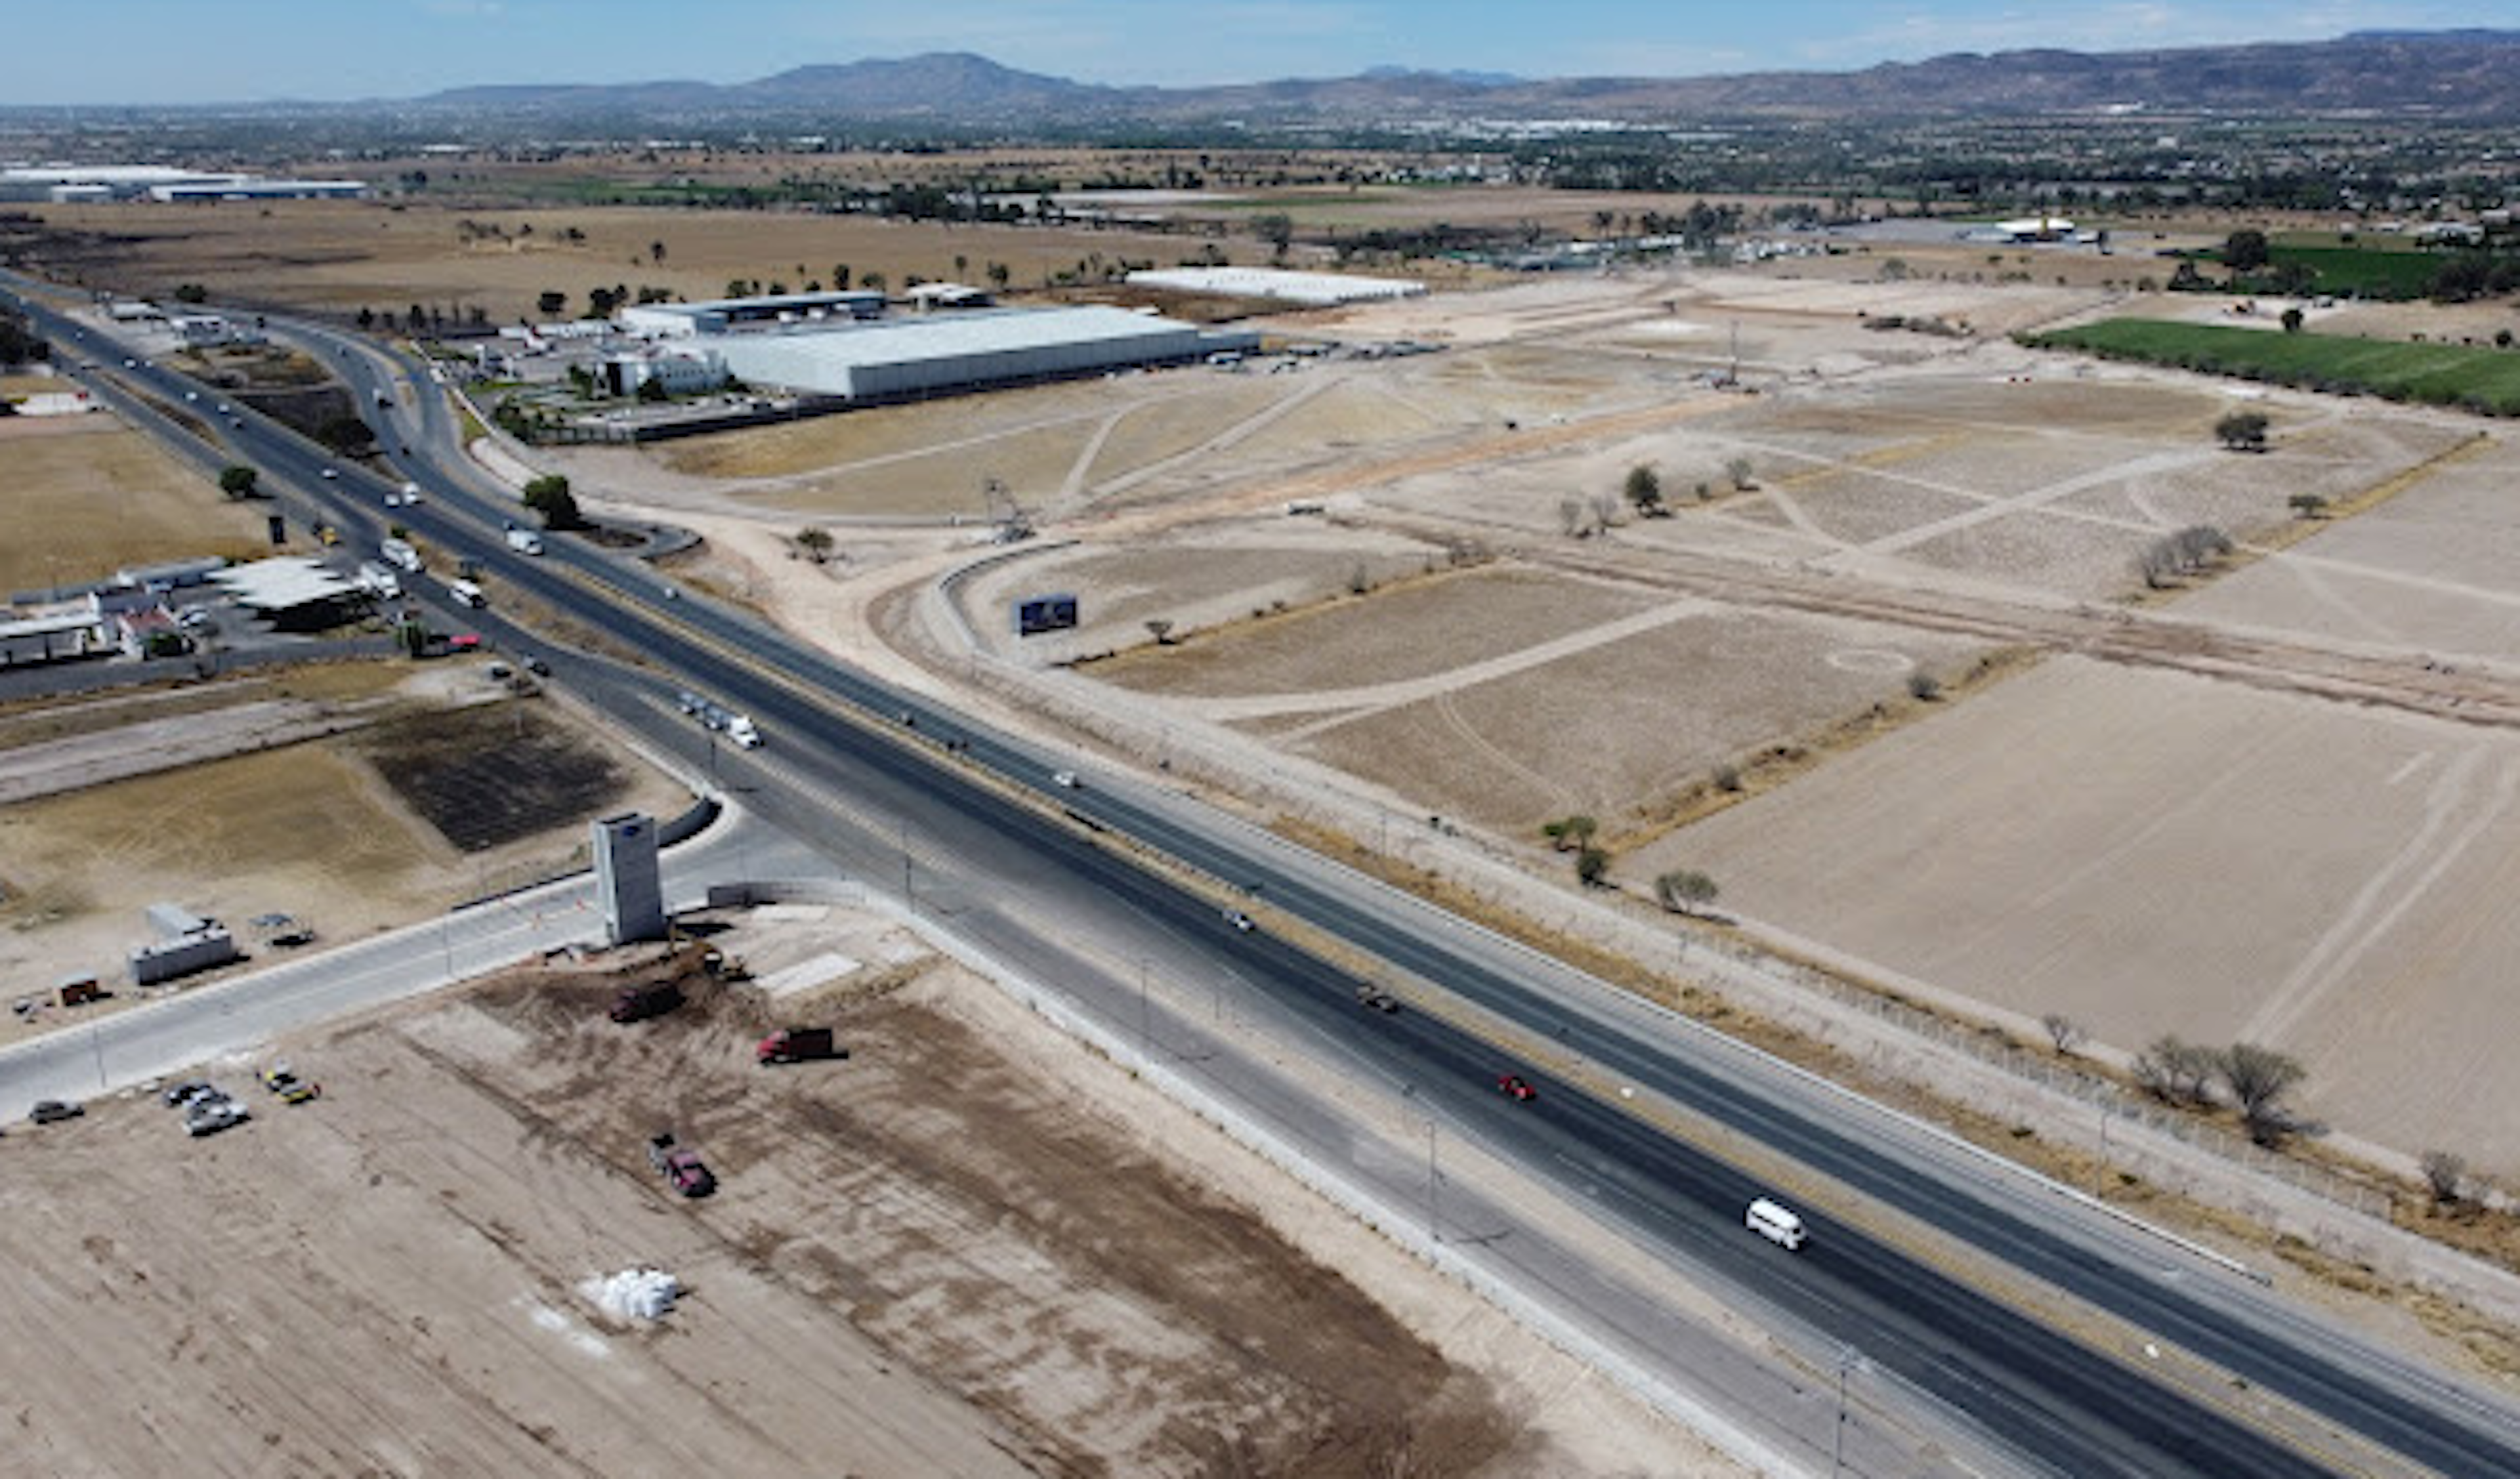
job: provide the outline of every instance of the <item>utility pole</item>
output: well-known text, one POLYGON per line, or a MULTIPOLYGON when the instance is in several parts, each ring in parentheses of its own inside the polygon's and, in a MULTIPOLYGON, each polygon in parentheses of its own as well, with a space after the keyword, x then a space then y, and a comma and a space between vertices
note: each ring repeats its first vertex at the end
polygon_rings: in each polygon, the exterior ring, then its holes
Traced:
POLYGON ((1148 982, 1150 967, 1148 960, 1142 956, 1139 960, 1140 1016, 1142 1052, 1151 1055, 1151 1032, 1148 982))

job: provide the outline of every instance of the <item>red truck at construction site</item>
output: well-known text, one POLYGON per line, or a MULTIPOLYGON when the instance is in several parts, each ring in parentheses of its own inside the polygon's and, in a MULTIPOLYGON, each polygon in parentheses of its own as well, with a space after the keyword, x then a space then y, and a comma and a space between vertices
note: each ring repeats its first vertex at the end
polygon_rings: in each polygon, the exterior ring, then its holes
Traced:
POLYGON ((813 1060, 846 1057, 846 1051, 837 1044, 832 1028, 825 1027, 793 1027, 777 1030, 756 1044, 756 1057, 759 1064, 765 1066, 813 1060))

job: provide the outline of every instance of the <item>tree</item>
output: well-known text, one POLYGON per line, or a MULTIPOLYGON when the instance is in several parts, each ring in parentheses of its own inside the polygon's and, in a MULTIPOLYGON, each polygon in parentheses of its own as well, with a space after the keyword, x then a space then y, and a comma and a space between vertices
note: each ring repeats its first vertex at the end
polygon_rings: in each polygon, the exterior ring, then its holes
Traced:
POLYGON ((1168 618, 1149 618, 1145 621, 1144 625, 1157 645, 1170 645, 1171 635, 1175 625, 1174 621, 1168 618))
POLYGON ((2305 321, 2305 314, 2298 305, 2285 307, 2280 317, 2282 331, 2287 334, 2297 334, 2301 332, 2305 321))
POLYGON ((1726 476, 1735 491, 1749 491, 1755 488, 1752 463, 1747 456, 1736 456, 1728 460, 1725 466, 1726 476))
POLYGON ((198 283, 185 283, 177 287, 174 294, 178 301, 188 304, 197 305, 206 302, 208 294, 204 286, 198 283))
POLYGON ((835 263, 831 272, 833 291, 845 291, 849 290, 852 276, 852 269, 847 263, 835 263))
POLYGON ((1008 288, 1012 274, 1010 266, 1001 261, 992 260, 986 264, 985 274, 993 289, 1002 292, 1008 288))
POLYGON ((2219 1056, 2213 1049, 2183 1043, 2174 1035, 2163 1035, 2138 1055, 2133 1066, 2138 1085, 2158 1098, 2168 1103, 2210 1104, 2210 1085, 2219 1056))
POLYGON ((2305 492, 2291 495, 2287 504, 2304 519, 2317 519, 2322 515, 2329 501, 2321 494, 2305 492))
POLYGON ((1919 702, 1935 702, 1941 697, 1942 689, 1939 679, 1929 672, 1920 669, 1911 672, 1907 682, 1908 693, 1919 702))
POLYGON ((2238 1043, 2217 1054, 2214 1062, 2253 1137, 2262 1145, 2277 1140, 2289 1124, 2281 1106, 2281 1099, 2306 1077, 2306 1069, 2298 1061, 2278 1052, 2253 1044, 2238 1043))
POLYGON ((2080 1024, 2061 1013, 2051 1012, 2042 1017, 2042 1025, 2049 1037, 2055 1052, 2061 1056, 2070 1056, 2076 1048, 2085 1040, 2086 1032, 2080 1024))
POLYGON ((355 317, 354 322, 363 333, 372 329, 378 319, 373 307, 362 306, 355 317))
POLYGON ((1624 487, 1625 496, 1640 517, 1665 516, 1668 513, 1659 475, 1651 465, 1641 464, 1632 468, 1627 474, 1624 487))
POLYGON ((641 381, 636 391, 636 398, 645 404, 660 404, 669 400, 670 394, 661 377, 651 376, 641 381))
POLYGON ((799 531, 793 542, 817 564, 827 562, 835 542, 830 531, 820 526, 807 526, 799 531))
POLYGON ((1598 826, 1597 819, 1588 815, 1576 814, 1545 824, 1542 829, 1557 851, 1588 845, 1597 832, 1598 826))
POLYGON ((661 266, 666 259, 668 252, 666 245, 660 240, 653 240, 649 246, 649 254, 652 264, 661 266))
POLYGON ((2463 1158, 2452 1152, 2437 1150, 2423 1152, 2419 1163, 2424 1177, 2436 1204, 2446 1206, 2453 1204, 2459 1199, 2466 1167, 2463 1158))
POLYGON ((1719 892, 1718 884, 1705 873, 1688 870, 1677 870, 1659 874, 1653 881, 1655 897, 1662 908, 1675 913, 1694 913, 1715 900, 1719 892))
POLYGON ((2262 413, 2251 411, 2235 411, 2221 418, 2215 425, 2214 433, 2228 450, 2261 453, 2267 449, 2269 419, 2262 413))
POLYGON ((538 311, 545 320, 556 319, 566 310, 567 294, 559 291, 545 291, 538 295, 536 302, 538 311))
POLYGON ((219 475, 219 485, 226 496, 232 500, 241 500, 254 497, 259 475, 254 468, 239 465, 224 467, 219 475))
POLYGON ((1579 881, 1586 886, 1598 886, 1604 882, 1610 862, 1609 854, 1601 848, 1588 845, 1578 850, 1575 866, 1579 881))
POLYGON ((588 290, 589 311, 588 317, 592 319, 608 319, 623 295, 619 290, 599 287, 588 290))
POLYGON ((1271 246, 1275 252, 1282 255, 1287 250, 1292 239, 1293 223, 1290 216, 1282 212, 1266 212, 1253 215, 1249 221, 1249 227, 1254 237, 1271 246))
POLYGON ((559 474, 546 474, 535 478, 525 485, 522 494, 523 502, 541 516, 547 529, 565 530, 584 527, 584 520, 566 476, 559 474))
POLYGON ((2236 272, 2248 272, 2267 265, 2270 259, 2269 242, 2263 231, 2246 228, 2229 233, 2220 254, 2224 265, 2236 272))

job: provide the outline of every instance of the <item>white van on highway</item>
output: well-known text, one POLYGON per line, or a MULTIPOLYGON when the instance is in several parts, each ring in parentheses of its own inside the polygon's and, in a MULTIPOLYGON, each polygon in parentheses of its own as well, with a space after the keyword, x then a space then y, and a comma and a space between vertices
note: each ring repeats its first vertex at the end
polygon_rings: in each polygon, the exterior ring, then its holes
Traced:
POLYGON ((1745 1227, 1789 1250, 1799 1250, 1807 1239, 1807 1231, 1803 1222, 1792 1210, 1762 1196, 1750 1202, 1745 1214, 1745 1227))

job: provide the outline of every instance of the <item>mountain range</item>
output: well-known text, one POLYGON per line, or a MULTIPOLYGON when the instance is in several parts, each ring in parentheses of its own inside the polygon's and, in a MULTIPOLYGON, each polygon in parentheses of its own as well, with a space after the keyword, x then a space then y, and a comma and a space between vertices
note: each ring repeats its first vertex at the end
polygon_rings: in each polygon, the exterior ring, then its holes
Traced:
POLYGON ((631 112, 652 117, 797 118, 950 126, 1075 127, 1229 121, 1366 125, 1394 119, 1585 117, 1645 123, 1797 117, 1991 117, 2098 113, 2425 117, 2479 122, 2520 119, 2520 30, 2364 31, 2325 41, 2097 53, 2047 50, 1958 54, 1846 71, 1774 71, 1713 76, 1524 79, 1502 74, 1377 67, 1357 76, 1192 87, 1105 86, 1014 69, 967 52, 805 67, 736 85, 684 80, 586 85, 506 85, 454 89, 401 105, 430 111, 473 111, 585 117, 631 112))

